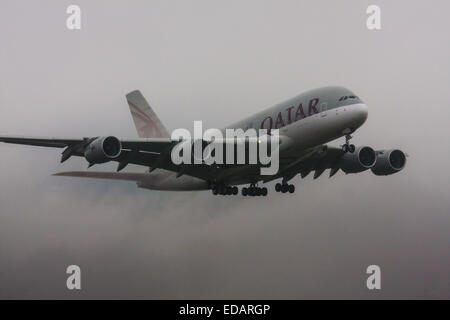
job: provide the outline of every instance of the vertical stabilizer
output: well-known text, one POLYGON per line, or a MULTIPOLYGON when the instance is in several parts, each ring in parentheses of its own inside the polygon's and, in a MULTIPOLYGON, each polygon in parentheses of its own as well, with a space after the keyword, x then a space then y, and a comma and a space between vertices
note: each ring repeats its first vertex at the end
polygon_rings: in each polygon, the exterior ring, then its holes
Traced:
POLYGON ((169 133, 155 113, 139 90, 134 90, 136 91, 131 92, 126 95, 127 101, 129 105, 130 111, 133 118, 138 135, 142 138, 166 138, 170 137, 169 133))

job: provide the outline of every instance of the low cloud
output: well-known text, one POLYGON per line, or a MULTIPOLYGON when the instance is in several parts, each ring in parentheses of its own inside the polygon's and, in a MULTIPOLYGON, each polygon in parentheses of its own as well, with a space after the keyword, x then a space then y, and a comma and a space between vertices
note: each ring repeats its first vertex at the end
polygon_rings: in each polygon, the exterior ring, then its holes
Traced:
MULTIPOLYGON (((140 88, 168 128, 190 127, 193 120, 203 120, 206 126, 222 127, 309 88, 332 84, 345 86, 355 91, 369 106, 369 120, 355 135, 353 143, 381 148, 399 147, 410 155, 405 170, 393 176, 377 177, 368 172, 355 175, 338 174, 330 180, 325 172, 318 180, 294 178, 296 194, 277 194, 269 184, 269 197, 214 196, 207 192, 161 192, 138 189, 134 183, 50 176, 57 171, 86 170, 87 162, 76 158, 59 165, 60 150, 0 144, 0 298, 151 298, 245 298, 252 299, 289 298, 450 298, 450 250, 450 205, 447 137, 450 99, 448 95, 450 46, 444 40, 448 34, 447 2, 431 7, 422 1, 409 1, 408 5, 380 0, 383 30, 367 31, 364 20, 367 3, 344 5, 329 1, 326 10, 312 2, 286 4, 253 2, 223 4, 219 10, 208 1, 178 2, 178 11, 164 1, 143 2, 130 9, 126 3, 79 1, 85 19, 79 32, 65 29, 66 4, 1 1, 0 32, 4 32, 0 63, 0 134, 75 137, 106 135, 136 137, 124 96, 125 92, 140 88), (82 269, 82 291, 67 291, 65 268, 74 263, 82 269), (381 291, 366 290, 366 267, 374 263, 382 267, 381 291), (421 24, 414 23, 420 15, 421 24)), ((105 164, 88 170, 115 170, 115 166, 105 164)))

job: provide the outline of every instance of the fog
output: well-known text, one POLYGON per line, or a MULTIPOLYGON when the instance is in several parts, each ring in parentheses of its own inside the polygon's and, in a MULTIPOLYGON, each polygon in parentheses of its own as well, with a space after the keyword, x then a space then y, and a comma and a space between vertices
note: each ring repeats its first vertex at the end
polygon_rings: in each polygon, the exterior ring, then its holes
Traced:
MULTIPOLYGON (((424 1, 395 2, 380 0, 382 30, 369 31, 366 27, 368 1, 133 1, 75 1, 82 9, 82 30, 71 31, 66 28, 66 8, 73 1, 8 1, 0 1, 0 135, 79 137, 108 135, 132 139, 136 134, 124 95, 131 90, 140 89, 168 129, 192 128, 194 120, 203 120, 206 126, 219 128, 311 88, 337 84, 350 88, 368 104, 370 116, 351 141, 358 145, 369 145, 376 149, 400 148, 409 154, 406 168, 397 174, 380 178, 368 172, 348 176, 340 172, 330 180, 327 173, 318 179, 295 177, 296 194, 277 194, 269 184, 269 197, 215 197, 209 192, 163 192, 138 189, 134 183, 51 176, 56 172, 87 169, 86 161, 78 158, 59 164, 61 150, 0 144, 0 299, 95 298, 204 299, 401 298, 450 298, 450 252, 449 141, 450 70, 447 13, 450 7, 447 1, 434 1, 432 6, 424 1), (83 289, 70 291, 66 287, 66 267, 72 264, 81 266, 83 289), (366 289, 366 267, 373 264, 381 266, 381 290, 366 289)), ((114 165, 106 164, 88 170, 116 170, 114 165)), ((127 170, 145 170, 131 165, 127 170)))

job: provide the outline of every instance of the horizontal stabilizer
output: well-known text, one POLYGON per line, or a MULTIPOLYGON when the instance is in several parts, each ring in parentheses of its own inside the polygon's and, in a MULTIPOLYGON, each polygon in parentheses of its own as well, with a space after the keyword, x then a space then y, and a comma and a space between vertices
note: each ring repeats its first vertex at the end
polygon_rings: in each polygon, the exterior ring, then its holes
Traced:
POLYGON ((142 181, 149 174, 143 173, 129 173, 107 172, 99 172, 77 171, 72 171, 70 172, 64 172, 53 174, 53 176, 57 176, 80 177, 86 178, 107 179, 120 180, 131 181, 142 181))

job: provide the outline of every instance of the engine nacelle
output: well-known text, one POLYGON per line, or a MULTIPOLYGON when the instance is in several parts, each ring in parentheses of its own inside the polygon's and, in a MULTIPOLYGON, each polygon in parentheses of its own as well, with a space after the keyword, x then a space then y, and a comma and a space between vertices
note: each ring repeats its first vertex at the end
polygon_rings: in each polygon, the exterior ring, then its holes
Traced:
POLYGON ((107 162, 112 160, 116 158, 120 155, 122 148, 120 140, 113 136, 109 136, 107 137, 102 137, 98 138, 93 141, 87 146, 85 150, 84 155, 87 161, 91 164, 98 164, 107 162))
POLYGON ((372 172, 376 175, 389 175, 401 171, 404 167, 406 163, 406 157, 404 153, 400 150, 396 149, 389 150, 383 150, 377 151, 377 157, 376 164, 371 168, 372 172))
POLYGON ((356 173, 361 172, 373 167, 376 163, 376 159, 377 160, 375 151, 370 147, 366 146, 362 146, 357 148, 353 153, 345 153, 339 162, 339 168, 346 173, 356 173))

